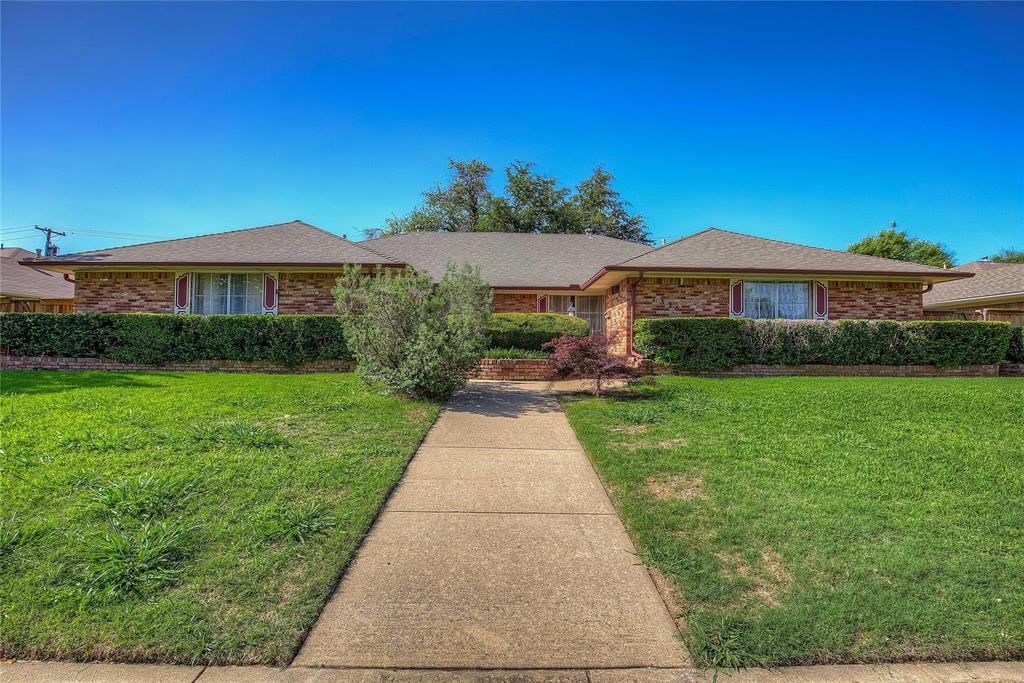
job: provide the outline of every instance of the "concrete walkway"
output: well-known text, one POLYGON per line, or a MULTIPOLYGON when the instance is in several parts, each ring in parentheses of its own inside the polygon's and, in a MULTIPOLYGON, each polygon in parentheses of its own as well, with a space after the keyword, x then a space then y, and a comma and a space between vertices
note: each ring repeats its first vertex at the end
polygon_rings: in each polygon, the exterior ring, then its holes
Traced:
POLYGON ((634 667, 684 667, 690 665, 669 614, 558 403, 541 383, 474 382, 451 401, 434 425, 293 664, 306 667, 374 667, 464 669, 592 669, 634 667))

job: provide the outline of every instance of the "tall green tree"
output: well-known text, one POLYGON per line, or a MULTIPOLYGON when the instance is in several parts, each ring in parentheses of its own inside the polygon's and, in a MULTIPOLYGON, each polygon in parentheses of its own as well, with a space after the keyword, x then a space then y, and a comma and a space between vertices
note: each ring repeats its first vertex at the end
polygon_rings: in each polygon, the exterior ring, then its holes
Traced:
POLYGON ((910 236, 904 231, 896 230, 895 220, 888 229, 884 229, 875 235, 866 237, 848 247, 850 252, 940 267, 954 264, 954 253, 942 244, 910 236))
POLYGON ((631 214, 629 210, 630 203, 622 199, 620 193, 611 186, 614 176, 599 165, 591 176, 580 183, 572 200, 577 212, 577 224, 574 229, 566 232, 582 232, 607 236, 642 243, 650 243, 649 229, 642 214, 631 214))
POLYGON ((494 199, 488 187, 488 180, 493 169, 483 162, 475 159, 465 161, 449 160, 450 179, 446 186, 439 185, 423 193, 424 203, 406 216, 388 218, 386 234, 421 231, 471 232, 477 230, 484 216, 489 212, 494 199))
POLYGON ((613 175, 599 166, 591 176, 572 189, 562 186, 557 178, 540 174, 531 162, 516 161, 505 169, 506 183, 502 195, 493 194, 487 185, 492 168, 479 160, 459 161, 449 159, 451 176, 447 185, 425 192, 423 204, 405 216, 389 218, 386 228, 366 230, 368 237, 419 231, 443 231, 454 232, 489 231, 531 233, 591 233, 646 243, 650 242, 648 228, 642 215, 630 213, 630 206, 612 186, 613 175))
POLYGON ((1007 248, 1002 250, 994 256, 993 256, 991 261, 1003 263, 1024 263, 1024 250, 1019 250, 1011 248, 1007 248))

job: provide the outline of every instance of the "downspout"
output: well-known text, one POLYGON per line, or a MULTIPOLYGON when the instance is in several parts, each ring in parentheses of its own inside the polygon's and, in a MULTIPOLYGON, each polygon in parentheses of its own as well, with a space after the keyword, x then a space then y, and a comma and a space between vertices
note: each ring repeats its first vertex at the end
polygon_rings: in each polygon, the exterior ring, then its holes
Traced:
POLYGON ((930 292, 933 289, 934 283, 928 282, 930 283, 925 283, 924 287, 922 291, 922 294, 930 292))
POLYGON ((68 282, 71 283, 75 283, 74 279, 70 277, 68 273, 63 273, 63 279, 68 282))
POLYGON ((642 360, 643 356, 635 351, 633 347, 633 327, 635 319, 636 301, 636 283, 633 282, 628 285, 629 289, 629 295, 627 317, 627 325, 626 352, 628 356, 642 360))

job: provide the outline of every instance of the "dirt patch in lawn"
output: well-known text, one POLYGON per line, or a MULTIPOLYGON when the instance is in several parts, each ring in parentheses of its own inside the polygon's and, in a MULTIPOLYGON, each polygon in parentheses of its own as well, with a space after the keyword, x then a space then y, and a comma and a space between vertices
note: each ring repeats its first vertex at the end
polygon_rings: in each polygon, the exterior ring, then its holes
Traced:
POLYGON ((707 495, 702 491, 703 479, 699 476, 670 475, 668 476, 648 477, 645 482, 648 490, 657 498, 664 501, 683 500, 704 499, 707 495))
POLYGON ((749 586, 744 592, 736 606, 754 601, 770 606, 781 605, 780 596, 786 592, 792 582, 792 577, 786 568, 783 558, 770 548, 763 548, 760 553, 759 566, 755 568, 738 553, 717 553, 716 557, 721 564, 723 572, 730 580, 743 580, 749 586))

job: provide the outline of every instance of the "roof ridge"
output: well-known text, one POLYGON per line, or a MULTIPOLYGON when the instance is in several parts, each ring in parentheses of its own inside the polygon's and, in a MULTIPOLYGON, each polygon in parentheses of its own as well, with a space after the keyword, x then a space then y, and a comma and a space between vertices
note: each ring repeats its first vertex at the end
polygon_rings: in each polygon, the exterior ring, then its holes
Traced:
POLYGON ((683 241, 711 231, 786 245, 839 254, 850 255, 890 263, 910 264, 926 269, 942 272, 947 272, 953 268, 947 269, 929 265, 852 252, 845 250, 834 249, 790 241, 758 236, 731 230, 711 226, 673 241, 649 252, 614 265, 619 266, 625 265, 632 261, 683 241))
POLYGON ((645 257, 655 252, 696 236, 713 230, 725 232, 730 232, 711 226, 708 227, 703 229, 676 239, 660 246, 656 247, 645 253, 631 258, 613 265, 624 265, 631 261, 641 257, 645 257))
POLYGON ((217 236, 249 231, 281 227, 286 225, 297 224, 322 232, 349 243, 354 244, 343 238, 316 226, 294 219, 294 220, 278 223, 202 234, 168 239, 122 245, 113 247, 61 254, 56 257, 45 257, 39 261, 52 259, 59 260, 67 257, 91 254, 96 252, 127 248, 169 243, 205 237, 217 236))
POLYGON ((866 254, 861 254, 847 250, 834 249, 772 238, 760 237, 725 229, 713 228, 721 232, 768 241, 791 246, 796 246, 834 253, 852 255, 882 261, 889 263, 908 263, 925 268, 941 271, 947 271, 951 269, 942 268, 935 266, 877 256, 866 254))

